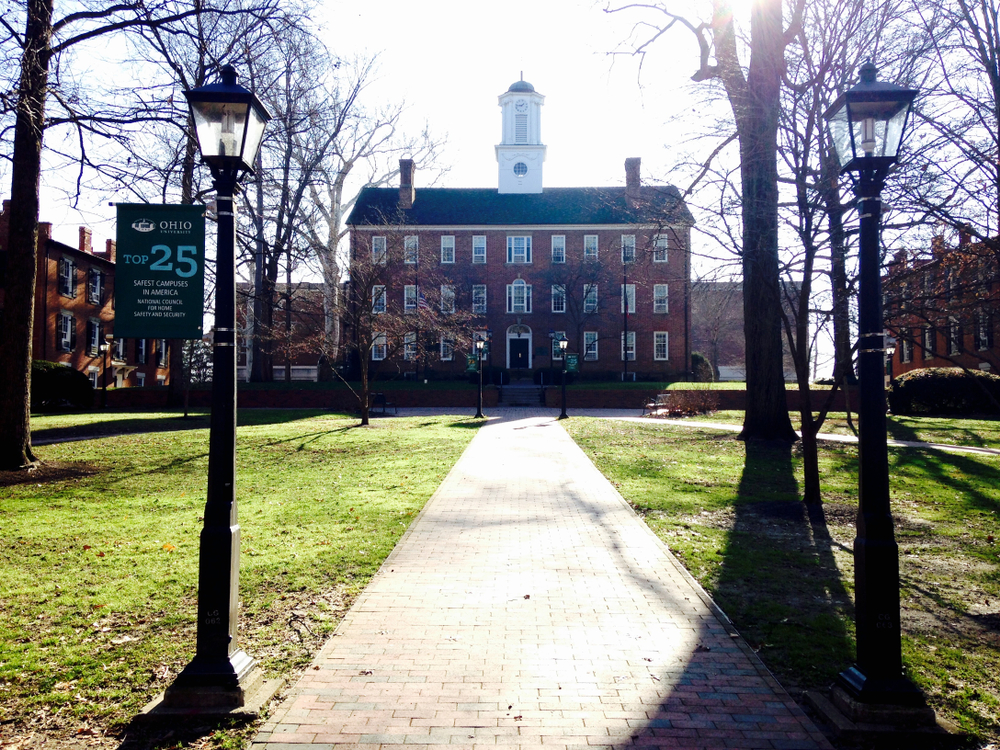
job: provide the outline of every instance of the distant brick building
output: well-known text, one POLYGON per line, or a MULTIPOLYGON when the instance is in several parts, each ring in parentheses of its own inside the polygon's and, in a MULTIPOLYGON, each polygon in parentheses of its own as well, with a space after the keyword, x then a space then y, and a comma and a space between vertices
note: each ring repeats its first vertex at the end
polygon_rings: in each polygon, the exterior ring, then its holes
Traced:
MULTIPOLYGON (((275 286, 274 330, 271 334, 272 358, 272 380, 277 381, 317 381, 319 377, 324 325, 323 284, 302 282, 290 284, 280 283, 275 286)), ((253 318, 253 286, 246 283, 237 283, 238 379, 249 382, 252 359, 252 333, 247 322, 253 318)))
MULTIPOLYGON (((542 171, 546 147, 540 143, 540 112, 544 98, 522 79, 498 98, 502 111, 502 143, 496 146, 499 187, 479 189, 417 188, 413 161, 402 159, 400 188, 364 188, 347 222, 350 229, 350 251, 355 262, 374 257, 391 267, 373 303, 405 314, 428 304, 444 313, 455 309, 472 316, 467 344, 475 337, 491 331, 490 365, 525 377, 532 370, 562 365, 555 341, 565 335, 584 375, 615 377, 626 368, 631 376, 653 379, 684 378, 690 371, 690 231, 694 220, 675 187, 641 185, 639 158, 625 160, 625 187, 543 188, 542 171)), ((373 345, 370 355, 374 360, 393 355, 404 372, 408 358, 418 362, 417 347, 434 348, 433 371, 454 375, 466 369, 464 352, 444 336, 435 341, 433 332, 403 332, 404 346, 373 345)))
MULTIPOLYGON (((166 341, 161 339, 131 339, 113 338, 115 258, 115 242, 109 239, 102 251, 93 251, 90 229, 79 228, 79 245, 73 247, 52 239, 52 223, 39 222, 32 355, 34 360, 45 360, 64 364, 85 373, 95 387, 137 387, 167 384, 170 376, 166 341)), ((4 201, 0 221, 0 257, 5 254, 9 242, 9 201, 4 201)), ((3 303, 3 292, 0 284, 0 308, 3 303)), ((0 259, 0 269, 6 266, 0 259)))
POLYGON ((910 256, 904 250, 895 255, 883 279, 883 311, 886 328, 896 340, 895 352, 889 362, 889 374, 893 377, 914 369, 933 367, 960 367, 1000 372, 1000 351, 995 342, 997 314, 1000 309, 1000 284, 997 280, 998 262, 993 249, 981 243, 971 243, 966 233, 960 233, 957 247, 948 247, 943 237, 934 238, 930 255, 910 256))

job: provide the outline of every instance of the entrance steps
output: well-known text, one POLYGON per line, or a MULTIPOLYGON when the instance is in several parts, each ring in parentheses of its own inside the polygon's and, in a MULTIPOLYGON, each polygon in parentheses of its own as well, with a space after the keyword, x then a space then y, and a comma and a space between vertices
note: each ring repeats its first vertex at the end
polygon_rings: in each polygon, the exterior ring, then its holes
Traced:
POLYGON ((537 406, 544 403, 543 396, 543 387, 529 383, 521 383, 516 382, 503 386, 500 390, 500 403, 504 406, 537 406))

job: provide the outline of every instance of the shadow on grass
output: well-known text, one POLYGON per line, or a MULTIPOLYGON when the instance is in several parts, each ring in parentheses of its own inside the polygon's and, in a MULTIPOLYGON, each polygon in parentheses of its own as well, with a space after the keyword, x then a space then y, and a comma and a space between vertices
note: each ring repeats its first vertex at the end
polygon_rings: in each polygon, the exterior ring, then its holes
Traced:
POLYGON ((36 445, 97 437, 104 437, 113 435, 181 431, 207 428, 209 424, 208 416, 193 416, 186 420, 181 416, 171 416, 159 419, 137 418, 116 419, 70 427, 51 428, 32 431, 32 443, 36 445))
POLYGON ((851 601, 839 578, 833 553, 834 543, 828 530, 824 506, 803 504, 793 468, 792 446, 788 444, 747 441, 744 467, 733 506, 735 518, 723 550, 716 599, 747 641, 792 694, 811 688, 825 688, 840 671, 851 664, 854 656, 853 638, 844 624, 854 616, 851 601))

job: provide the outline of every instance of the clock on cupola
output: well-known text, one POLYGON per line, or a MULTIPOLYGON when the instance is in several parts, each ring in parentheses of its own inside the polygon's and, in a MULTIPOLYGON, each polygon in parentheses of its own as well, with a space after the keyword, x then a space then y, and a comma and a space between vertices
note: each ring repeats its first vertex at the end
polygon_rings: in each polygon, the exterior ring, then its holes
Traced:
POLYGON ((547 148, 541 143, 540 126, 540 112, 545 97, 537 93, 532 85, 524 80, 520 80, 512 84, 506 92, 498 97, 502 113, 502 142, 495 147, 498 164, 498 193, 542 193, 542 168, 547 148))

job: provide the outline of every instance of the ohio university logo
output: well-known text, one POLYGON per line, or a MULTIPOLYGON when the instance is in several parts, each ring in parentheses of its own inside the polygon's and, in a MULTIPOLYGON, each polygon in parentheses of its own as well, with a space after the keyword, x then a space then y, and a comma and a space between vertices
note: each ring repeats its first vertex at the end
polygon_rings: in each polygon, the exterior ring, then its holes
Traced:
POLYGON ((143 218, 135 221, 131 225, 134 230, 144 233, 152 232, 156 227, 156 223, 148 219, 143 218))

